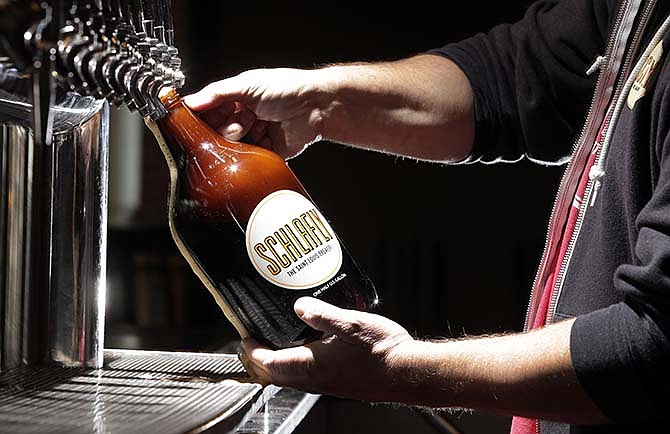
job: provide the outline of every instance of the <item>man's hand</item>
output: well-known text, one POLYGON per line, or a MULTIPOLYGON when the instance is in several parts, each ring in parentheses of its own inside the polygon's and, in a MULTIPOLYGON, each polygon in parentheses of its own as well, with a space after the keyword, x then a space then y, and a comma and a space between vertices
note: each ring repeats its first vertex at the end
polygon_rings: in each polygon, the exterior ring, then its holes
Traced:
POLYGON ((498 413, 584 424, 607 423, 607 419, 591 401, 579 384, 572 367, 569 348, 570 332, 573 320, 568 320, 526 333, 434 342, 414 340, 404 328, 389 319, 369 313, 342 309, 312 298, 300 298, 295 305, 295 311, 309 325, 323 332, 330 337, 298 347, 273 351, 250 339, 243 340, 243 352, 240 356, 249 373, 261 383, 292 387, 305 391, 373 402, 390 402, 433 407, 452 407, 469 408, 498 413))
POLYGON ((320 118, 318 104, 314 100, 312 90, 316 84, 314 71, 284 68, 275 69, 257 69, 244 72, 236 76, 211 83, 198 92, 185 97, 186 104, 193 109, 200 112, 203 119, 228 140, 237 141, 241 140, 273 150, 285 158, 291 158, 299 154, 311 143, 320 139, 320 118))
POLYGON ((295 312, 311 327, 324 332, 325 338, 303 346, 273 351, 262 346, 253 339, 245 339, 242 343, 243 352, 241 358, 247 370, 257 381, 319 393, 374 402, 394 400, 393 380, 394 361, 404 348, 415 342, 403 327, 384 317, 370 313, 342 309, 313 298, 304 297, 295 302, 295 312))

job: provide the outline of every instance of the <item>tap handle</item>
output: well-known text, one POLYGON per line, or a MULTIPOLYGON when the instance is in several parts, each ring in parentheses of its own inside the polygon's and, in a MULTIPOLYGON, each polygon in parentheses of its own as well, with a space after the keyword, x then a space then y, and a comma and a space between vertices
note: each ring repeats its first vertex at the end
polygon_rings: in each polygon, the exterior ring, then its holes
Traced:
POLYGON ((33 52, 31 47, 26 42, 24 35, 31 28, 44 19, 45 13, 44 9, 39 4, 39 2, 30 0, 15 0, 7 2, 0 2, 0 42, 5 52, 11 57, 13 62, 19 69, 27 72, 31 70, 33 59, 33 52))
POLYGON ((158 0, 152 2, 148 2, 148 6, 152 9, 152 15, 154 22, 153 26, 154 30, 153 36, 158 40, 159 44, 166 44, 166 33, 165 35, 166 25, 165 26, 166 19, 165 12, 162 6, 164 1, 158 0))
POLYGON ((59 36, 59 28, 53 13, 54 9, 62 7, 62 0, 53 0, 51 4, 43 3, 44 17, 32 31, 27 31, 24 35, 25 45, 33 47, 34 53, 32 68, 33 85, 31 94, 33 107, 32 116, 33 130, 36 143, 46 146, 51 144, 53 117, 50 109, 55 103, 56 83, 52 75, 56 65, 55 47, 59 36))
POLYGON ((106 21, 103 10, 102 0, 93 0, 88 3, 89 15, 88 26, 93 36, 96 37, 105 33, 106 31, 106 21))
POLYGON ((137 0, 129 0, 128 2, 131 21, 134 29, 139 38, 143 38, 147 36, 144 30, 144 23, 143 25, 144 17, 144 10, 143 12, 141 1, 137 0))
POLYGON ((164 0, 162 3, 166 18, 165 23, 166 43, 170 46, 175 46, 174 33, 174 16, 173 5, 172 0, 164 0))
POLYGON ((105 13, 109 13, 115 22, 123 22, 123 17, 120 0, 105 0, 105 13))
POLYGON ((155 34, 154 30, 155 22, 156 17, 155 16, 152 1, 150 0, 138 0, 139 8, 141 12, 142 21, 142 25, 145 32, 149 38, 155 38, 155 34))

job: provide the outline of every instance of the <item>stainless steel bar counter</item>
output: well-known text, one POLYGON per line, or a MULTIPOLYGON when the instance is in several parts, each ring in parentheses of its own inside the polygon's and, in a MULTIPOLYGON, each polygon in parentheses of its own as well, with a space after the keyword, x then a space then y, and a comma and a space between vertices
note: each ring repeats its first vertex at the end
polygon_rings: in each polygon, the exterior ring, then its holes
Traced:
POLYGON ((101 369, 57 367, 53 366, 13 368, 0 373, 0 433, 20 434, 25 433, 163 433, 288 434, 294 430, 317 401, 319 396, 273 386, 264 387, 250 381, 236 355, 223 354, 123 350, 105 350, 104 365, 101 369))

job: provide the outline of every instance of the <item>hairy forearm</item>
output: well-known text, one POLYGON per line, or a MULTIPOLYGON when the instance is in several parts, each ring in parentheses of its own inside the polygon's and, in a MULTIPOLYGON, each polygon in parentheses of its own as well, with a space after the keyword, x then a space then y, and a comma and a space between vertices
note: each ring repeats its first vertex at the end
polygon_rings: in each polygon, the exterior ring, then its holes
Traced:
POLYGON ((470 151, 474 137, 474 115, 472 91, 465 75, 454 63, 443 57, 431 55, 419 55, 406 59, 385 63, 334 65, 320 70, 321 85, 314 100, 318 108, 322 138, 355 146, 430 161, 457 161, 466 157, 470 151))
POLYGON ((523 334, 442 342, 426 342, 416 341, 404 349, 403 354, 392 354, 390 358, 391 371, 395 371, 393 378, 400 379, 393 386, 393 395, 398 394, 405 403, 435 407, 458 407, 582 424, 608 422, 587 396, 577 381, 570 358, 569 339, 572 321, 564 322, 523 334))

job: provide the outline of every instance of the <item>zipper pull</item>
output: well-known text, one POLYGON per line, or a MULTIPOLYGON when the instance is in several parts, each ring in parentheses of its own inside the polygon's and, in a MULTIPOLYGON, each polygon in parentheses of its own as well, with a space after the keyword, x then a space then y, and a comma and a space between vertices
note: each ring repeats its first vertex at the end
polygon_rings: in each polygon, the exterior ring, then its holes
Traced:
POLYGON ((586 72, 586 75, 591 75, 597 70, 601 69, 605 62, 606 62, 607 58, 606 56, 597 56, 595 60, 591 66, 590 66, 586 72))
POLYGON ((594 182, 591 193, 589 206, 590 204, 591 208, 595 203, 598 193, 602 183, 602 179, 605 173, 603 169, 600 166, 596 165, 590 168, 589 173, 589 179, 594 182))

